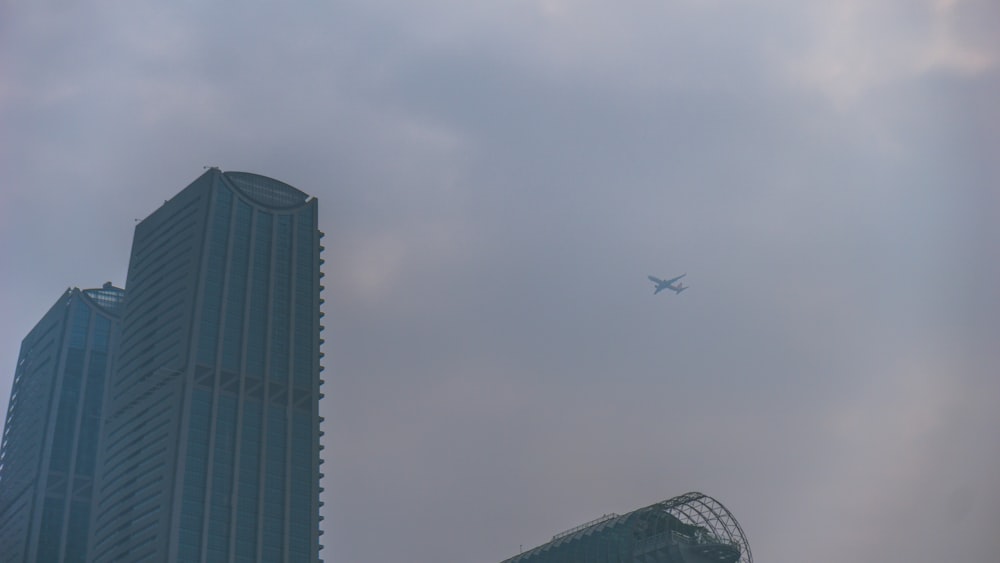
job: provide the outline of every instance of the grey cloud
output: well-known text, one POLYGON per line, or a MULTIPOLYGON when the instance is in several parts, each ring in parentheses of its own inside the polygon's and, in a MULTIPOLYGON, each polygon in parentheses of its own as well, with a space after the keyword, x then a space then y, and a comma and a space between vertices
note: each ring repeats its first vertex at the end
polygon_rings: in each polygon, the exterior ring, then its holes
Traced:
MULTIPOLYGON (((1000 314, 991 296, 1000 278, 989 242, 996 239, 997 66, 971 73, 946 66, 919 71, 873 51, 872 65, 888 70, 846 103, 833 95, 845 82, 808 82, 800 69, 859 59, 839 42, 852 25, 887 53, 910 53, 931 28, 930 7, 879 1, 859 19, 832 20, 830 10, 777 1, 753 7, 714 2, 633 2, 629 9, 597 3, 522 2, 488 5, 380 2, 278 10, 260 5, 234 13, 209 5, 54 12, 41 8, 8 8, 0 55, 5 72, 0 119, 4 125, 0 237, 5 265, 0 388, 8 389, 19 341, 66 286, 123 282, 133 219, 150 212, 211 164, 272 175, 319 197, 327 252, 326 558, 341 561, 497 561, 608 511, 622 512, 696 488, 721 499, 741 519, 759 560, 935 561, 945 533, 966 560, 989 560, 999 503, 994 474, 1000 454, 989 442, 998 390, 990 373, 1000 314), (644 276, 687 272, 693 289, 677 297, 652 294, 644 276), (916 459, 900 480, 900 459, 916 459)), ((997 54, 981 23, 997 15, 989 2, 956 1, 952 24, 977 52, 997 54)))

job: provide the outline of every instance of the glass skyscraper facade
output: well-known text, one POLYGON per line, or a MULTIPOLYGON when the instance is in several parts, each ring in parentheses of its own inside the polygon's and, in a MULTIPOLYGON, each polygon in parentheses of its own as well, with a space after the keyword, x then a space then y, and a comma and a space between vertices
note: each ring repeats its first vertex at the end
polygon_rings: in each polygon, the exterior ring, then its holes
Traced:
POLYGON ((22 342, 9 403, 0 453, 0 560, 7 562, 83 562, 87 551, 88 525, 91 515, 99 431, 106 383, 114 350, 124 291, 108 284, 98 289, 68 289, 22 342))
POLYGON ((108 409, 99 464, 99 489, 89 556, 96 562, 151 561, 313 562, 319 560, 320 371, 321 233, 317 227, 317 200, 280 181, 259 175, 211 169, 137 225, 129 265, 120 349, 108 389, 108 409))
POLYGON ((746 537, 735 518, 721 503, 701 493, 692 492, 623 515, 609 514, 554 536, 552 541, 506 560, 502 563, 752 563, 752 557, 746 537))

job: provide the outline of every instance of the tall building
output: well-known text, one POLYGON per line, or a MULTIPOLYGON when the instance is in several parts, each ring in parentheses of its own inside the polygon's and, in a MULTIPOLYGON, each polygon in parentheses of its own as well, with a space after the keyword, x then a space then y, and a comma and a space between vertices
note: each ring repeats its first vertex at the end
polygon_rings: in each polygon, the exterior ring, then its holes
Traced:
POLYGON ((108 283, 99 289, 68 289, 22 342, 7 412, 0 454, 0 559, 5 562, 83 562, 86 551, 93 496, 97 443, 104 393, 124 292, 108 283))
POLYGON ((747 539, 735 518, 721 503, 701 493, 691 492, 623 515, 609 514, 554 536, 550 542, 508 559, 504 563, 752 563, 752 557, 747 539))
POLYGON ((316 199, 280 181, 253 174, 211 168, 136 226, 129 266, 120 350, 108 389, 108 410, 99 465, 99 490, 90 555, 94 562, 199 561, 311 562, 319 560, 320 370, 320 251, 316 199))

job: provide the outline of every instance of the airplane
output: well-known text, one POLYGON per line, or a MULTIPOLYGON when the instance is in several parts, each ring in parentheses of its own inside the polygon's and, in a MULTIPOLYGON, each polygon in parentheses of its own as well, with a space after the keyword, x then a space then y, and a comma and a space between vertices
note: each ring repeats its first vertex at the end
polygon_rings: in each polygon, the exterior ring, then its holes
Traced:
POLYGON ((681 283, 674 283, 686 276, 686 273, 668 280, 663 280, 652 276, 648 276, 649 280, 656 284, 654 295, 665 289, 669 289, 678 294, 688 288, 690 286, 685 286, 681 283))

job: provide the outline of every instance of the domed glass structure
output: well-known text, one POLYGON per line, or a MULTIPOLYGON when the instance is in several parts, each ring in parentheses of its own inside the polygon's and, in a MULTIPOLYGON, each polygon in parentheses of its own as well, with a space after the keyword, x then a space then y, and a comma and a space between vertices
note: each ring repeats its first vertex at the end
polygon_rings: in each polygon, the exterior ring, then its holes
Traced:
POLYGON ((622 515, 610 514, 557 535, 550 542, 502 562, 509 563, 753 563, 748 541, 735 517, 717 500, 698 492, 692 492, 622 515))

